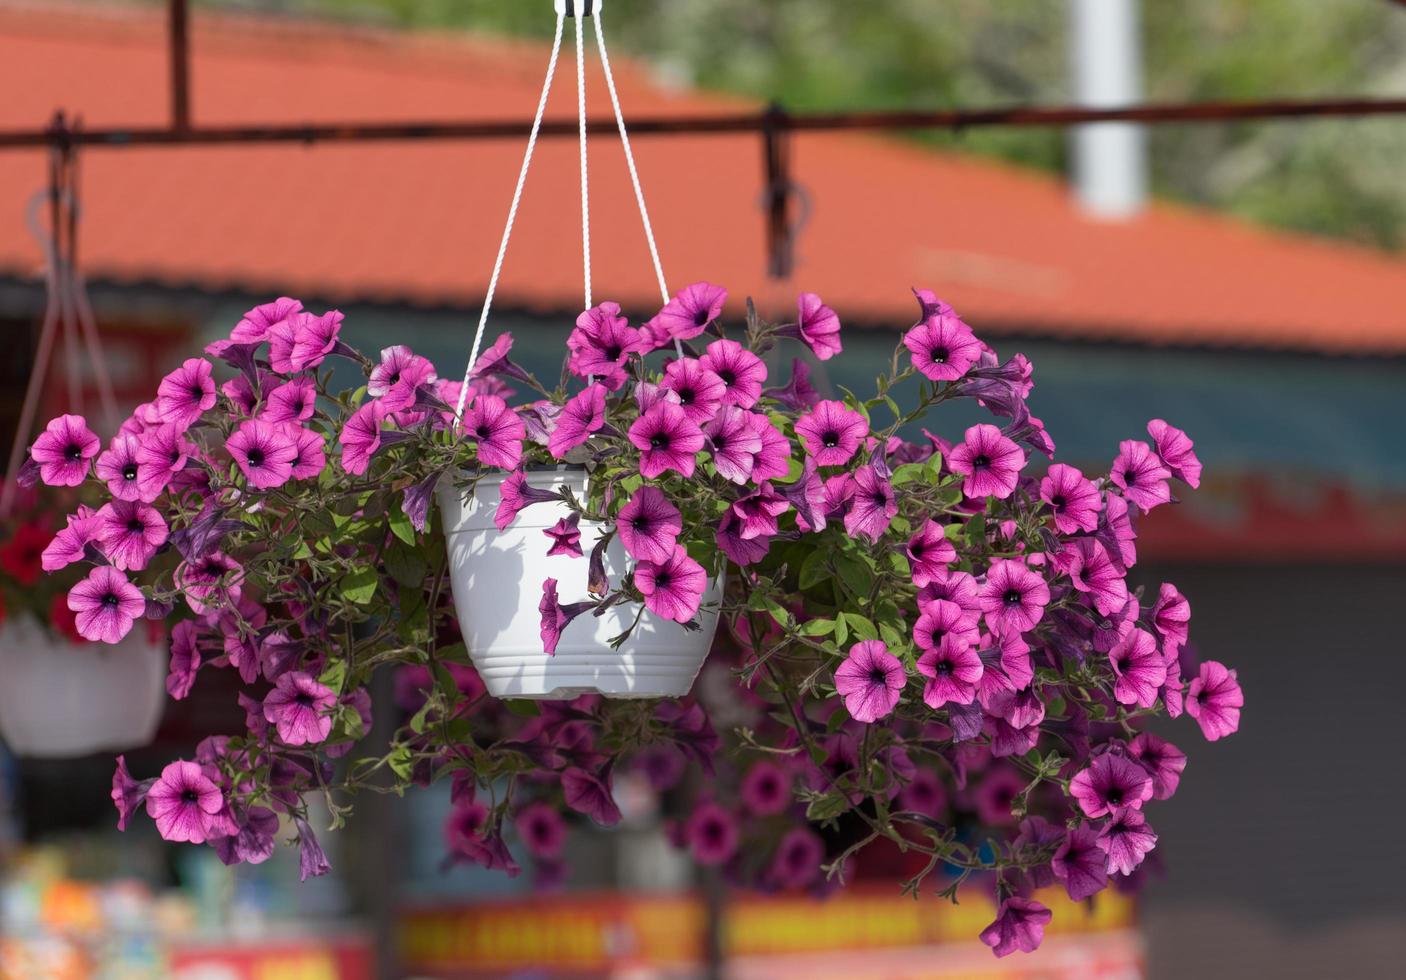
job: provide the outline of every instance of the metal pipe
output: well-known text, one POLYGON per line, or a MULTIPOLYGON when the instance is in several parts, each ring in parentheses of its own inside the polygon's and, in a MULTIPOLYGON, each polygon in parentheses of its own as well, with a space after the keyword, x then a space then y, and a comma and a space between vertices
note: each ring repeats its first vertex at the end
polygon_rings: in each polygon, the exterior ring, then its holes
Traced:
POLYGON ((171 0, 168 21, 171 98, 171 130, 179 132, 188 132, 190 127, 188 10, 188 0, 171 0))

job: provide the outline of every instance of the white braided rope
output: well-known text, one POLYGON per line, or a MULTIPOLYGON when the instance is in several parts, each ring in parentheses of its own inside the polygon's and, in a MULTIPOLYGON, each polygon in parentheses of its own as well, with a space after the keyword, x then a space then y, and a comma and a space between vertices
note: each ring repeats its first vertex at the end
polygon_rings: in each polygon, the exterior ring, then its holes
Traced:
POLYGON ((584 289, 584 309, 592 308, 592 275, 587 140, 587 131, 585 87, 583 15, 579 12, 574 18, 577 86, 580 171, 584 289))

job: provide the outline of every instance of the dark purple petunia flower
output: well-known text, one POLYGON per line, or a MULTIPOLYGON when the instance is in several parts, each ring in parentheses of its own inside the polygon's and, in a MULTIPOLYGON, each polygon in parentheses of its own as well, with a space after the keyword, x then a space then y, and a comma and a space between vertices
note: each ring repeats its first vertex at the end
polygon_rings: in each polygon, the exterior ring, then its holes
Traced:
POLYGON ((1144 766, 1151 778, 1153 785, 1153 798, 1160 800, 1170 799, 1174 794, 1187 761, 1185 754, 1171 743, 1149 732, 1143 732, 1132 739, 1128 746, 1130 755, 1144 766))
POLYGON ((138 782, 132 778, 125 763, 125 756, 119 754, 112 781, 111 798, 119 813, 118 830, 124 830, 137 809, 143 805, 148 793, 157 780, 151 779, 138 782))
POLYGON ((1048 908, 1037 901, 1012 895, 1001 903, 996 919, 980 933, 980 940, 991 948, 997 957, 1003 957, 1015 951, 1032 952, 1039 947, 1043 939, 1045 925, 1051 921, 1052 914, 1048 908))
POLYGON ((1123 809, 1139 809, 1153 794, 1153 782, 1139 763, 1120 754, 1109 752, 1100 755, 1071 779, 1069 789, 1085 815, 1090 818, 1098 818, 1123 809))
POLYGON ((654 346, 659 347, 672 340, 688 340, 698 336, 721 315, 729 291, 724 287, 701 281, 688 286, 676 294, 645 326, 654 340, 654 346))
POLYGON ((1151 634, 1140 628, 1135 628, 1109 652, 1109 660, 1116 678, 1114 692, 1118 703, 1148 708, 1156 702, 1159 690, 1166 680, 1166 664, 1151 634))
POLYGON ((851 646, 848 657, 835 669, 834 680, 837 693, 842 697, 851 717, 860 722, 871 723, 891 714, 899 699, 906 681, 906 674, 902 662, 888 651, 886 644, 877 640, 866 640, 851 646))
POLYGON ((762 438, 751 420, 755 417, 734 405, 724 405, 703 428, 717 474, 734 483, 743 484, 751 478, 756 455, 762 450, 762 438))
POLYGON ((724 383, 723 403, 746 409, 752 408, 760 398, 763 386, 767 378, 767 370, 764 362, 756 355, 735 341, 718 340, 709 344, 699 361, 702 366, 715 374, 724 383))
POLYGON ((862 414, 849 408, 841 401, 827 400, 817 403, 813 410, 800 416, 795 425, 795 431, 807 453, 813 458, 818 466, 845 465, 855 455, 869 431, 868 423, 862 414))
POLYGON ((1193 449, 1193 442, 1184 432, 1161 419, 1154 419, 1148 423, 1147 430, 1154 441, 1156 453, 1164 467, 1169 470, 1172 476, 1182 481, 1194 489, 1199 487, 1202 466, 1193 449))
POLYGON ((704 447, 705 437, 700 428, 690 420, 679 405, 662 399, 644 412, 631 426, 628 434, 631 442, 640 452, 639 470, 645 478, 652 479, 672 469, 685 477, 692 477, 695 466, 695 454, 704 447))
POLYGON ((172 628, 170 657, 166 688, 170 696, 177 701, 187 697, 192 689, 202 661, 197 642, 197 626, 192 620, 184 620, 172 628))
POLYGON ((672 361, 666 366, 661 387, 675 394, 686 415, 700 427, 712 419, 723 402, 726 387, 720 378, 695 359, 686 358, 672 361))
POLYGON ((235 834, 213 840, 214 849, 223 863, 230 866, 242 863, 257 865, 267 860, 275 850, 279 819, 275 812, 265 807, 254 806, 247 808, 234 818, 235 834))
POLYGON ((900 810, 922 814, 934 819, 939 818, 947 809, 947 790, 941 779, 929 769, 921 769, 914 772, 909 781, 899 793, 897 799, 900 810))
POLYGON ((929 518, 908 541, 905 552, 909 561, 913 583, 920 588, 927 585, 946 570, 947 565, 956 560, 956 548, 946 536, 942 526, 929 518))
POLYGON ((843 519, 846 532, 852 536, 863 537, 876 543, 887 529, 898 510, 898 504, 892 486, 888 480, 877 475, 872 467, 865 466, 858 469, 854 475, 855 490, 850 508, 843 519))
POLYGON ((299 869, 300 881, 304 882, 310 877, 319 877, 330 872, 331 866, 311 827, 303 817, 295 817, 295 823, 299 845, 299 869))
POLYGON ((1077 468, 1061 463, 1051 466, 1040 484, 1040 499, 1051 507, 1055 528, 1062 534, 1073 534, 1080 531, 1091 532, 1097 527, 1101 501, 1097 488, 1077 468))
POLYGON ((1125 440, 1120 443, 1120 452, 1111 469, 1109 477, 1112 483, 1121 488, 1126 499, 1140 510, 1146 512, 1171 500, 1170 488, 1167 481, 1171 478, 1171 473, 1161 463, 1146 442, 1135 440, 1125 440))
POLYGON ((97 436, 87 427, 85 419, 79 415, 65 414, 51 420, 30 448, 30 458, 39 464, 40 479, 48 486, 80 486, 87 476, 91 460, 98 455, 101 445, 97 436))
POLYGON ((1107 854, 1096 844, 1097 834, 1082 821, 1077 827, 1069 831, 1052 858, 1051 867, 1054 875, 1064 886, 1071 900, 1077 902, 1083 901, 1102 890, 1108 885, 1107 864, 1107 854))
POLYGON ((996 634, 1028 632, 1038 624, 1050 599, 1049 587, 1041 575, 1021 562, 1008 559, 996 559, 988 570, 985 584, 980 588, 979 601, 988 627, 996 634))
POLYGON ((478 460, 482 465, 510 469, 517 467, 522 457, 522 445, 526 432, 523 421, 501 398, 491 395, 478 395, 463 416, 461 428, 466 437, 477 445, 478 460))
POLYGON ((205 774, 201 766, 193 762, 179 760, 166 765, 159 779, 150 787, 145 799, 146 810, 153 819, 162 838, 174 842, 205 843, 214 816, 224 808, 224 801, 219 789, 205 774))
POLYGON ((538 859, 554 859, 560 856, 565 842, 566 828, 561 816, 555 808, 544 803, 538 802, 528 805, 518 812, 515 821, 516 834, 528 852, 538 859))
POLYGON ((599 826, 608 827, 619 823, 621 814, 613 799, 607 776, 603 779, 577 767, 570 767, 561 774, 561 783, 566 803, 572 809, 589 817, 599 826))
POLYGON ((820 837, 807 827, 793 827, 782 839, 776 851, 769 869, 769 877, 780 888, 803 888, 815 882, 820 874, 820 866, 825 856, 825 847, 820 837))
POLYGON ((769 816, 783 812, 792 803, 791 776, 779 766, 765 759, 753 764, 742 779, 740 790, 742 801, 749 811, 757 816, 769 816))
POLYGON ((580 544, 581 534, 579 527, 580 513, 574 512, 560 520, 551 527, 543 530, 543 534, 552 542, 547 552, 548 556, 561 555, 571 557, 583 557, 583 551, 580 544))
POLYGON ((967 429, 962 442, 954 446, 946 458, 947 464, 954 473, 964 476, 963 493, 972 498, 993 497, 1004 500, 1014 491, 1021 471, 1027 463, 1027 457, 1014 442, 1004 436, 996 426, 989 424, 978 424, 967 429))
POLYGON ((332 728, 332 713, 337 703, 337 694, 307 673, 300 671, 293 671, 279 677, 274 689, 263 699, 263 713, 266 721, 275 726, 279 737, 287 746, 318 744, 326 740, 332 728))
POLYGON ((1244 702, 1243 693, 1237 681, 1236 672, 1215 661, 1205 661, 1200 666, 1198 676, 1191 681, 1186 697, 1186 710, 1197 722, 1207 740, 1214 741, 1238 731, 1241 711, 1244 702))
MULTIPOLYGON (((1063 842, 1065 838, 1064 828, 1038 816, 1030 816, 1020 821, 1018 834, 1012 841, 1012 848, 1017 851, 1024 849, 1035 851, 1046 851, 1051 847, 1063 842)), ((1055 879, 1052 869, 1048 863, 1041 863, 1027 869, 1025 873, 1031 888, 1043 888, 1051 886, 1055 879)))
POLYGON ((912 355, 913 367, 930 381, 954 381, 963 376, 978 359, 983 347, 974 336, 969 326, 953 314, 928 317, 907 332, 902 341, 912 355))
POLYGON ((645 598, 645 607, 656 615, 682 623, 687 623, 697 614, 703 593, 707 586, 707 576, 704 567, 689 556, 685 548, 676 545, 670 557, 663 562, 639 561, 634 572, 635 585, 645 598))
POLYGON ((810 367, 802 360, 796 357, 792 362, 792 370, 790 380, 785 386, 765 389, 761 395, 771 398, 792 411, 798 413, 814 406, 820 399, 820 395, 810 382, 810 367))
POLYGON ((1095 536, 1124 571, 1133 567, 1137 561, 1135 542, 1137 536, 1129 516, 1129 506, 1123 496, 1107 491, 1104 495, 1104 506, 1100 516, 1100 522, 1095 536))
POLYGON ((709 800, 695 806, 683 830, 693 857, 700 865, 711 866, 725 863, 736 853, 739 837, 739 833, 736 820, 728 810, 714 801, 709 800))
POLYGON ((1096 839, 1096 844, 1107 856, 1107 869, 1109 874, 1130 875, 1142 862, 1146 855, 1154 849, 1158 839, 1157 835, 1147 823, 1145 816, 1140 809, 1124 808, 1113 812, 1096 839))
POLYGON ((818 475, 816 465, 813 460, 807 459, 802 474, 795 483, 780 486, 778 491, 797 510, 797 522, 802 530, 819 531, 827 527, 827 495, 824 481, 818 475))
POLYGON ((615 391, 625 383, 627 375, 624 367, 631 357, 645 352, 649 345, 636 329, 629 327, 617 303, 605 302, 581 313, 567 341, 569 370, 578 377, 599 379, 608 390, 615 391))
POLYGON ((682 518, 680 512, 657 487, 645 485, 639 488, 619 512, 616 521, 617 532, 627 553, 638 561, 667 562, 674 552, 678 536, 682 530, 682 518))

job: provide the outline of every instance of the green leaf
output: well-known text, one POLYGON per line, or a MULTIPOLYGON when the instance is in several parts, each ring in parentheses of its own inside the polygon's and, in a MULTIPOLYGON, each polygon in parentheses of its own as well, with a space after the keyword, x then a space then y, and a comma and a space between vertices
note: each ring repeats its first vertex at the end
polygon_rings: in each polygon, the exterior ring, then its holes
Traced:
POLYGON ((408 545, 414 545, 416 541, 416 533, 408 515, 402 510, 398 508, 391 511, 389 517, 390 529, 395 536, 408 545))
POLYGON ((832 573, 826 563, 826 553, 824 549, 816 548, 810 552, 801 565, 799 572, 799 587, 803 590, 809 589, 830 578, 832 573))
POLYGON ((811 801, 806 810, 807 819, 814 822, 820 822, 837 818, 850 809, 849 801, 841 794, 832 792, 816 798, 811 801))
POLYGON ((808 621, 800 625, 800 633, 805 636, 819 636, 831 634, 836 628, 835 620, 826 618, 816 618, 808 621))
POLYGON ((417 734, 423 734, 426 726, 427 717, 432 707, 432 702, 427 699, 426 701, 411 719, 409 723, 411 730, 417 734))
POLYGON ((376 568, 367 566, 352 572, 342 578, 340 584, 343 594, 347 600, 359 605, 365 605, 371 602, 376 593, 379 582, 379 576, 376 568))
POLYGON ((853 595, 857 597, 867 597, 872 584, 872 573, 869 567, 860 559, 847 555, 840 555, 835 558, 834 564, 836 572, 844 586, 853 595))
POLYGON ((852 612, 844 612, 843 617, 855 634, 863 640, 874 640, 879 638, 878 630, 868 618, 852 612))
POLYGON ((398 745, 388 757, 387 763, 394 773, 402 779, 410 779, 413 768, 413 758, 410 748, 405 745, 398 745))
POLYGON ((889 646, 892 651, 904 645, 906 641, 902 635, 897 629, 885 623, 879 624, 880 638, 889 646))
POLYGON ((326 666, 319 676, 317 681, 340 695, 345 684, 347 667, 345 661, 336 660, 326 666))
POLYGON ((510 711, 517 715, 524 717, 536 717, 540 715, 540 708, 536 701, 524 699, 507 699, 504 702, 510 711))
POLYGON ((428 566, 415 549, 396 541, 386 551, 383 558, 386 569, 397 583, 412 589, 423 585, 428 566))
POLYGON ((847 643, 849 632, 844 615, 838 615, 835 620, 834 639, 836 644, 842 647, 847 643))

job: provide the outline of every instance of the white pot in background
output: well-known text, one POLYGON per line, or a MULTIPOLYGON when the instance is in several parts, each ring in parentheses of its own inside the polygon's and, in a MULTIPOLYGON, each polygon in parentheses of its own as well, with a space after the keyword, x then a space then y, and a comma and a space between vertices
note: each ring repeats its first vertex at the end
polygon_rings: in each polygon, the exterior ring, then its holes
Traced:
POLYGON ((164 682, 168 665, 167 645, 149 641, 146 622, 138 621, 120 644, 73 643, 46 631, 28 615, 9 618, 0 627, 0 734, 15 755, 43 758, 77 757, 97 752, 119 751, 147 745, 155 735, 166 697, 164 682))
MULTIPOLYGON (((724 587, 722 575, 710 580, 700 613, 701 631, 689 632, 678 624, 645 610, 629 639, 617 650, 611 649, 608 640, 628 629, 639 607, 619 604, 598 619, 587 611, 565 627, 554 656, 545 654, 540 634, 542 583, 555 577, 563 605, 587 599, 588 558, 603 525, 583 520, 580 525, 583 557, 546 556, 551 540, 542 532, 572 512, 564 503, 549 502, 530 505, 501 533, 493 523, 505 474, 480 477, 471 498, 465 503, 462 488, 447 478, 439 488, 438 499, 447 541, 453 592, 462 634, 472 660, 491 694, 505 698, 564 699, 591 692, 618 698, 678 697, 687 693, 710 648, 717 624, 717 605, 724 587)), ((528 472, 528 485, 549 490, 566 484, 580 500, 585 498, 586 473, 578 469, 528 472)), ((632 565, 617 536, 606 549, 605 566, 611 582, 618 582, 632 565)))

